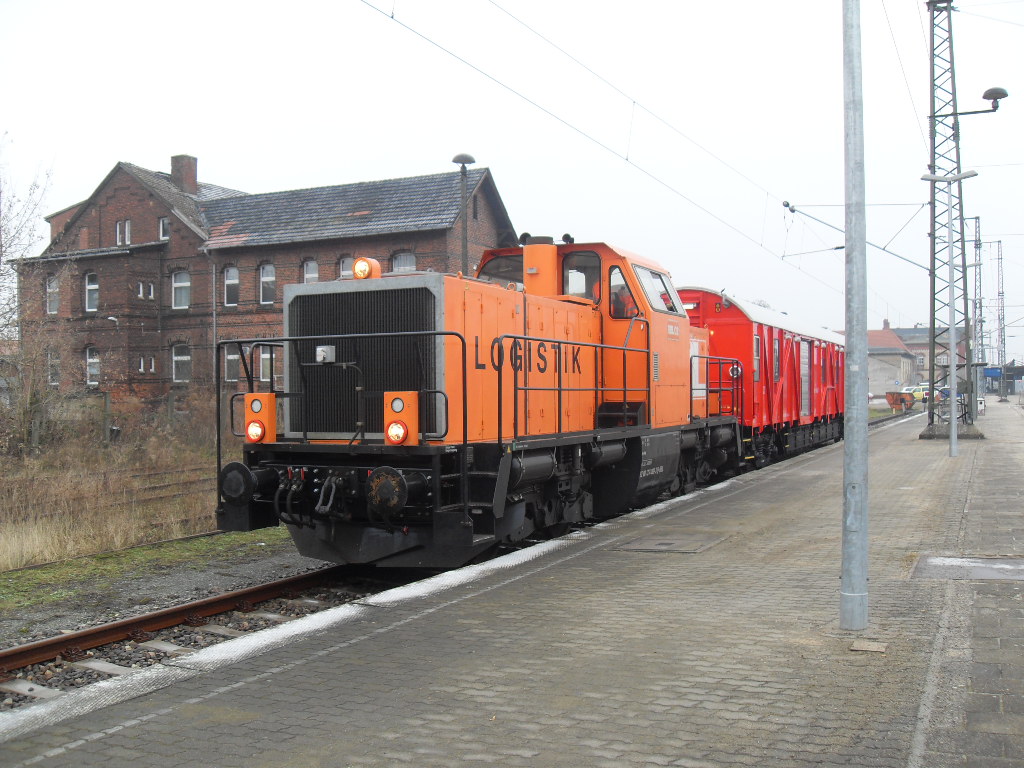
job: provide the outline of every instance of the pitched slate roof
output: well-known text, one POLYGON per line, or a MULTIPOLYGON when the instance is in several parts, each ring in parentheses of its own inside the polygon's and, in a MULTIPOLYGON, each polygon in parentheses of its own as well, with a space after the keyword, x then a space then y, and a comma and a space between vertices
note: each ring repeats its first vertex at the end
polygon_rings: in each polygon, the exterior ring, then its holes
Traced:
POLYGON ((867 333, 868 346, 870 354, 892 354, 913 355, 896 332, 891 327, 879 330, 868 330, 867 333))
MULTIPOLYGON (((461 206, 460 172, 448 173, 208 200, 200 203, 199 209, 208 230, 207 248, 220 249, 244 246, 259 246, 400 233, 450 229, 455 225, 461 206)), ((495 206, 499 222, 498 229, 511 231, 511 224, 497 194, 488 168, 468 170, 467 185, 470 193, 481 187, 495 206)))
POLYGON ((207 233, 199 208, 200 204, 207 201, 232 197, 246 196, 246 193, 202 182, 197 183, 197 195, 191 195, 184 192, 172 182, 170 174, 161 172, 154 172, 126 162, 119 162, 119 166, 139 180, 142 184, 167 203, 181 220, 190 226, 201 236, 206 237, 207 233))

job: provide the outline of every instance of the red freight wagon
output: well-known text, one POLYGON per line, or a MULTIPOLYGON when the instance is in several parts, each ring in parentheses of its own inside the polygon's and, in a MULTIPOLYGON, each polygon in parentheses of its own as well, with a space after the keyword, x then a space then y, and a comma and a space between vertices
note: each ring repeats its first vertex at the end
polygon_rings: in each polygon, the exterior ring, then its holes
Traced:
MULTIPOLYGON (((775 459, 843 436, 844 372, 844 340, 842 336, 824 329, 811 329, 786 315, 754 304, 741 302, 723 293, 699 288, 686 287, 677 289, 692 326, 706 329, 710 332, 709 354, 716 357, 737 359, 742 364, 743 394, 739 418, 748 459, 761 466, 775 459)), ((717 386, 727 386, 727 377, 734 377, 737 372, 721 372, 721 381, 715 381, 716 370, 710 369, 708 386, 712 393, 717 386)))

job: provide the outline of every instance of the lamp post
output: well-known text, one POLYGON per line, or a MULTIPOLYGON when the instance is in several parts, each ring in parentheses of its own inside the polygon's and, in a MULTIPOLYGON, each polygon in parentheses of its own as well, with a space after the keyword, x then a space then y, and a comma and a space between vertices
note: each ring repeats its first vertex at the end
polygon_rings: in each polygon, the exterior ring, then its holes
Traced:
MULTIPOLYGON (((954 284, 955 286, 953 240, 955 233, 953 215, 953 206, 949 206, 947 226, 947 270, 949 291, 948 312, 949 337, 948 374, 948 382, 950 394, 949 437, 949 457, 958 457, 957 429, 958 417, 958 390, 956 374, 957 346, 957 333, 955 315, 954 284)), ((971 170, 947 176, 940 176, 933 174, 925 174, 921 178, 934 184, 944 183, 948 186, 978 175, 976 171, 971 170)), ((935 382, 929 382, 929 387, 933 387, 935 382)))
POLYGON ((474 164, 475 160, 470 154, 461 153, 452 158, 453 163, 460 165, 461 197, 462 239, 462 265, 461 269, 464 276, 469 273, 468 255, 468 226, 467 203, 467 165, 474 164))

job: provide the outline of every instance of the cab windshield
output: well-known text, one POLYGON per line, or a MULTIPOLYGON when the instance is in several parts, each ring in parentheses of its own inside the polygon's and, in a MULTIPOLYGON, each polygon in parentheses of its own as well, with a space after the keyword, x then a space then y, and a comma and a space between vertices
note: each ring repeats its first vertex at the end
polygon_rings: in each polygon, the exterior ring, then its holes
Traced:
POLYGON ((523 254, 512 254, 510 255, 498 256, 487 262, 479 272, 478 278, 504 287, 513 283, 519 291, 523 290, 523 254))
POLYGON ((640 266, 635 266, 634 271, 637 276, 651 307, 655 310, 680 313, 678 295, 674 292, 667 276, 640 266))

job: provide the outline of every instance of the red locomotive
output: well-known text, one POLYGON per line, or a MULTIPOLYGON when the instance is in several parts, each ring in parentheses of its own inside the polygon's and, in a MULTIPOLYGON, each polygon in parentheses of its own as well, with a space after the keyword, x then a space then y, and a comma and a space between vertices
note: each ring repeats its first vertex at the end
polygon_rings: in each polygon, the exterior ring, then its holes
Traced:
POLYGON ((447 568, 467 562, 498 545, 564 530, 574 523, 613 516, 669 493, 677 496, 718 475, 750 469, 787 453, 842 437, 841 348, 833 339, 805 335, 757 320, 724 297, 705 292, 677 292, 667 271, 655 262, 601 244, 531 238, 522 247, 485 252, 475 277, 429 273, 382 274, 373 260, 356 259, 353 279, 285 287, 285 337, 223 341, 220 346, 243 361, 245 390, 235 394, 227 413, 218 415, 241 440, 242 460, 222 466, 218 448, 218 524, 227 531, 286 524, 302 554, 333 562, 447 568), (256 369, 283 368, 283 388, 256 369))

